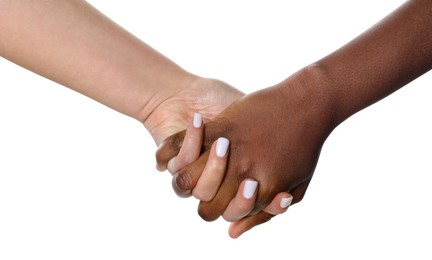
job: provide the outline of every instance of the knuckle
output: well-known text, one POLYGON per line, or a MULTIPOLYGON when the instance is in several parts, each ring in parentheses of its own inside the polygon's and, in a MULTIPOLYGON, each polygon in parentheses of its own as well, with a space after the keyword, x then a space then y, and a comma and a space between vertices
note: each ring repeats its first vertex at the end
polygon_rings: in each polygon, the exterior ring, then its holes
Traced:
POLYGON ((176 157, 176 164, 180 166, 180 168, 182 168, 188 165, 194 161, 194 158, 191 157, 187 155, 183 154, 178 154, 180 155, 176 157))
POLYGON ((194 188, 193 181, 191 174, 186 170, 182 171, 176 175, 175 179, 175 183, 178 189, 181 190, 185 191, 190 190, 194 188))
POLYGON ((159 146, 156 152, 156 160, 158 165, 165 165, 174 155, 178 153, 180 149, 183 142, 184 134, 183 132, 180 132, 169 137, 162 142, 159 146))
POLYGON ((248 202, 244 203, 245 202, 236 204, 236 207, 240 213, 241 214, 247 214, 253 209, 254 205, 254 204, 248 202))
POLYGON ((210 160, 207 162, 208 166, 207 166, 209 171, 212 173, 217 174, 224 173, 225 171, 226 166, 225 163, 221 162, 221 161, 217 159, 215 160, 210 160))
POLYGON ((220 217, 220 214, 216 212, 216 211, 211 208, 207 206, 204 206, 200 205, 198 209, 198 215, 205 221, 209 221, 207 222, 214 221, 220 217))
POLYGON ((166 141, 169 149, 172 150, 176 151, 180 149, 183 143, 184 138, 185 134, 185 131, 180 132, 168 138, 166 141))
POLYGON ((176 181, 177 177, 176 179, 177 176, 174 176, 172 180, 172 183, 173 189, 178 196, 182 198, 190 197, 191 195, 191 194, 190 190, 184 190, 179 188, 176 181))

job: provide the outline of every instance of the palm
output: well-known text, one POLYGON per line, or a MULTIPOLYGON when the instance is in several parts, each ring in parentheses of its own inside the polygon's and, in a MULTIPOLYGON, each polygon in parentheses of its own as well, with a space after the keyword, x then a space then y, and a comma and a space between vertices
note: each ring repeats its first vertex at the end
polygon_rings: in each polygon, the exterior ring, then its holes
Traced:
POLYGON ((220 113, 226 108, 245 94, 223 82, 211 79, 199 79, 193 83, 187 88, 179 92, 159 105, 149 116, 144 124, 152 136, 158 146, 164 140, 171 135, 185 129, 196 111, 202 115, 205 122, 212 119, 220 113))

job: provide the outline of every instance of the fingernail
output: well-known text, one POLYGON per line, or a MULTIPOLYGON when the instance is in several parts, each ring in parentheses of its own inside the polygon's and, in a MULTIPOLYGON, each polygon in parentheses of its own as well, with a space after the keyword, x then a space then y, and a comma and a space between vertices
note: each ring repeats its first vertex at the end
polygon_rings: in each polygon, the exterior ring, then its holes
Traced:
POLYGON ((282 198, 280 202, 280 207, 283 208, 283 209, 288 207, 291 203, 293 198, 291 197, 287 198, 282 198))
POLYGON ((243 193, 244 198, 248 199, 252 198, 256 190, 258 183, 255 181, 247 180, 245 183, 243 193))
POLYGON ((200 128, 202 123, 202 117, 199 113, 195 113, 193 119, 193 126, 196 128, 200 128))
POLYGON ((226 155, 228 148, 229 144, 229 140, 223 137, 221 137, 217 140, 216 149, 216 155, 219 157, 224 157, 226 155))

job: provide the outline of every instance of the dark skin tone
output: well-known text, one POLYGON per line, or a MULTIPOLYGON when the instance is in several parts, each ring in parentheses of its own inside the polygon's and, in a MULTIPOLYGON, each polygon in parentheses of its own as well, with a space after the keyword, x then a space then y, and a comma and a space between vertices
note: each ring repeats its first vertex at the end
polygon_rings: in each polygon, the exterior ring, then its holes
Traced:
MULTIPOLYGON (((231 141, 229 159, 225 177, 215 197, 210 202, 200 202, 199 214, 204 220, 211 221, 217 219, 224 211, 236 193, 242 180, 251 178, 260 182, 255 207, 248 216, 236 222, 238 235, 247 230, 272 218, 271 214, 261 211, 276 194, 283 191, 291 193, 294 199, 293 203, 299 202, 304 196, 315 169, 321 149, 326 139, 335 128, 352 115, 389 95, 428 71, 432 68, 432 0, 412 0, 407 2, 366 32, 328 56, 304 68, 277 85, 246 96, 233 104, 212 121, 205 125, 203 152, 200 158, 174 175, 173 186, 178 195, 187 196, 196 184, 205 165, 211 145, 217 138, 223 136, 231 141)), ((185 132, 174 135, 165 140, 157 153, 157 161, 160 168, 164 169, 169 159, 178 154, 185 132)))

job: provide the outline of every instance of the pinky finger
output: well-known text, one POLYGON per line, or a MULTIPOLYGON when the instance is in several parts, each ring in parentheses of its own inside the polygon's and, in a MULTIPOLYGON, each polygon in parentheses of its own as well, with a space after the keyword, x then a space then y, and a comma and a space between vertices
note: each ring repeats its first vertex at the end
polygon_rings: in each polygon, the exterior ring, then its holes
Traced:
POLYGON ((258 225, 263 224, 267 222, 272 218, 277 215, 281 214, 287 211, 288 207, 291 205, 293 198, 291 194, 286 192, 281 192, 275 196, 271 203, 266 206, 262 211, 255 215, 245 217, 235 222, 231 223, 229 230, 229 234, 231 238, 237 238, 244 233, 249 230, 258 225))
POLYGON ((274 215, 278 215, 283 213, 287 211, 288 208, 291 204, 293 200, 293 196, 289 193, 285 192, 282 192, 278 194, 273 198, 273 200, 262 210, 270 214, 274 215))

